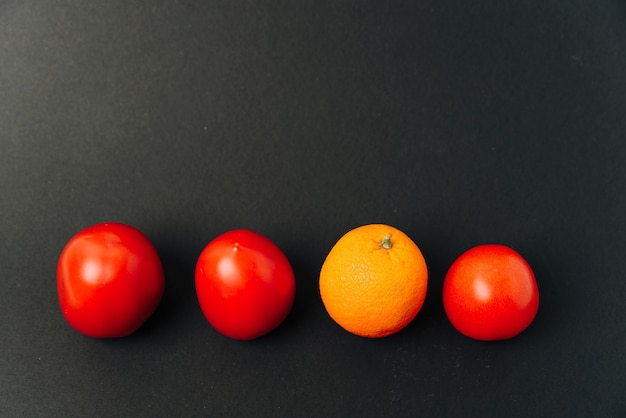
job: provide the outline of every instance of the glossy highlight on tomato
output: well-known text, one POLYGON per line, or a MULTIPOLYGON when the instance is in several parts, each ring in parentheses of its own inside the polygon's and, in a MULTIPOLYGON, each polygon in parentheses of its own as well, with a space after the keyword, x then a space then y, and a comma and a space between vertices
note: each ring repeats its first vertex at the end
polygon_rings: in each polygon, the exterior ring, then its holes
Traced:
POLYGON ((60 255, 57 265, 57 288, 60 307, 67 322, 76 330, 90 337, 101 338, 122 337, 133 333, 151 316, 159 304, 165 289, 164 275, 160 259, 153 245, 143 233, 135 228, 121 223, 101 223, 82 230, 69 240, 60 255))
POLYGON ((241 340, 249 340, 257 338, 270 332, 281 324, 290 312, 295 296, 295 277, 288 259, 275 243, 264 236, 253 231, 241 229, 224 233, 209 243, 202 251, 196 265, 195 280, 197 296, 202 312, 210 324, 219 332, 231 338, 241 340))
POLYGON ((443 303, 446 314, 452 325, 460 332, 470 338, 487 341, 508 339, 516 336, 526 329, 533 321, 538 310, 539 294, 535 276, 530 266, 522 256, 509 247, 498 244, 484 244, 473 248, 462 254, 451 266, 444 280, 443 291, 443 303))

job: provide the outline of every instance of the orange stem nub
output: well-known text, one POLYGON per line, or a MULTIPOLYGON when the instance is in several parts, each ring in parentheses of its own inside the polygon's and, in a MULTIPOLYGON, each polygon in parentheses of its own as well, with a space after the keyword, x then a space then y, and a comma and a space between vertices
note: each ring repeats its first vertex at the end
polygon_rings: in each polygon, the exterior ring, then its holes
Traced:
POLYGON ((384 249, 388 250, 392 248, 393 244, 390 236, 385 236, 380 244, 380 246, 384 249))

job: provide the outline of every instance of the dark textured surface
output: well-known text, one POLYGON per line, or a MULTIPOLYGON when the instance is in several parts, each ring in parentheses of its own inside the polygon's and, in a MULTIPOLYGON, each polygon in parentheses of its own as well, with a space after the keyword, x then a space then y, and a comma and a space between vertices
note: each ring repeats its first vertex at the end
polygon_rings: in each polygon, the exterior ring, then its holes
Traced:
POLYGON ((344 2, 116 1, 89 3, 26 0, 0 2, 0 416, 623 416, 626 412, 625 238, 626 228, 626 10, 622 1, 466 2, 344 2), (55 279, 56 259, 69 237, 86 226, 108 220, 126 222, 144 231, 154 242, 165 266, 167 290, 159 310, 137 334, 120 340, 91 340, 67 326, 58 307, 55 279), (430 289, 422 312, 407 329, 383 340, 366 340, 343 332, 325 313, 316 288, 319 268, 334 242, 351 227, 374 222, 389 223, 407 232, 423 250, 430 270, 430 289), (213 331, 200 313, 193 285, 194 262, 205 244, 224 231, 240 227, 253 229, 273 239, 291 259, 299 283, 295 306, 287 321, 273 333, 252 343, 229 340, 213 331), (516 248, 535 269, 541 294, 540 312, 530 328, 514 340, 481 344, 463 337, 449 325, 440 302, 443 277, 450 263, 468 247, 496 241, 516 248))

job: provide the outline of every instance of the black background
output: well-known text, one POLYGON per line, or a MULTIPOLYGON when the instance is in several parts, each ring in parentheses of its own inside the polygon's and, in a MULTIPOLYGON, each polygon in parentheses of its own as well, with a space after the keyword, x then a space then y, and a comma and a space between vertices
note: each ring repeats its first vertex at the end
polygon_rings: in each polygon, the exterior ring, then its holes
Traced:
POLYGON ((348 2, 320 1, 120 1, 94 2, 3 0, 0 7, 0 415, 11 416, 626 416, 626 367, 626 256, 626 3, 615 0, 348 2), (66 241, 82 228, 107 220, 135 225, 150 237, 163 259, 167 290, 158 311, 136 334, 120 340, 95 340, 79 335, 64 321, 57 303, 55 263, 66 241), (377 221, 405 230, 422 249, 429 267, 429 291, 424 308, 410 326, 389 338, 370 340, 347 334, 328 317, 319 298, 317 283, 320 266, 335 241, 352 227, 377 221), (232 228, 251 228, 273 239, 291 259, 297 278, 297 297, 290 317, 274 332, 253 342, 240 342, 221 336, 204 320, 194 295, 193 272, 198 254, 211 239, 232 228), (535 322, 516 339, 494 343, 477 342, 461 336, 447 321, 441 302, 441 285, 448 266, 466 249, 485 242, 501 242, 518 250, 534 268, 542 298, 535 322))

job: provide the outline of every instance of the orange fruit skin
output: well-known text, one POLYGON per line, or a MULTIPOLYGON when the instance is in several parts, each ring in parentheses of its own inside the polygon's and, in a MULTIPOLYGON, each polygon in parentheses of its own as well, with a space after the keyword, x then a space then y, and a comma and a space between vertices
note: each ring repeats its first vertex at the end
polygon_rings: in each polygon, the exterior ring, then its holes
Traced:
POLYGON ((391 226, 382 224, 370 224, 353 229, 340 238, 326 257, 320 272, 319 284, 321 299, 330 317, 343 328, 349 332, 363 337, 376 338, 384 337, 395 333, 407 326, 415 317, 423 305, 426 296, 428 277, 426 262, 419 248, 405 233, 391 226), (386 249, 382 244, 387 236, 391 242, 391 248, 386 249))

